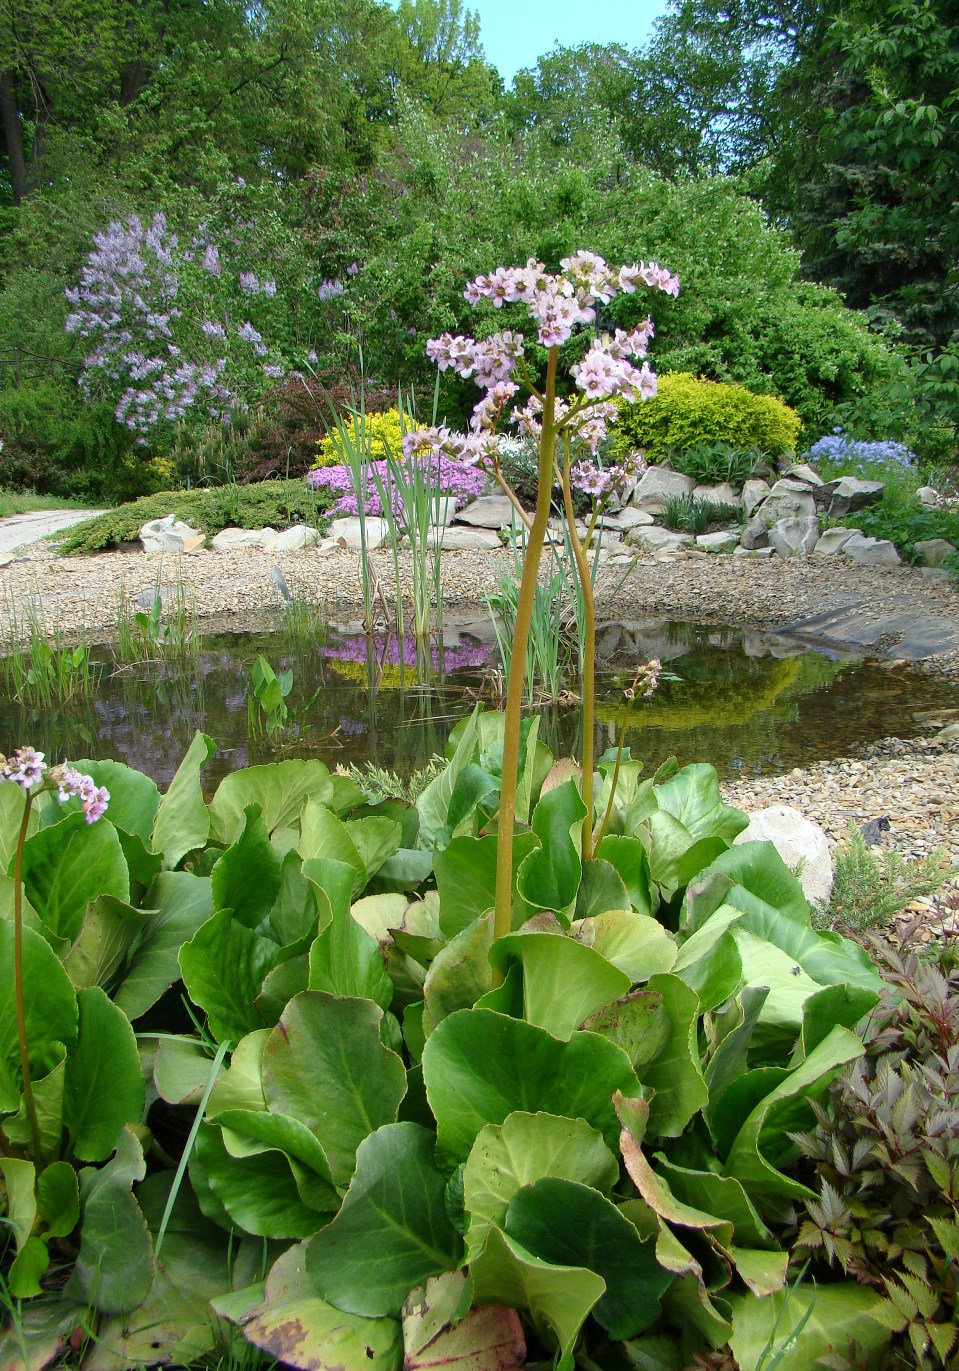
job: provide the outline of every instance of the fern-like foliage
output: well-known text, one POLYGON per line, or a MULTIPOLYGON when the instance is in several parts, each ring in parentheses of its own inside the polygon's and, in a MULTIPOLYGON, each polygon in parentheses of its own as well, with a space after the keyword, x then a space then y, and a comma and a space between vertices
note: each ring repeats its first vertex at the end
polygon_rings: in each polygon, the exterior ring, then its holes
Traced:
POLYGON ((820 924, 835 924, 851 930, 868 930, 880 928, 903 911, 912 900, 935 893, 941 888, 953 868, 941 849, 937 849, 922 859, 908 860, 892 849, 870 849, 859 830, 853 825, 848 829, 843 842, 834 852, 834 882, 829 911, 819 919, 820 924))

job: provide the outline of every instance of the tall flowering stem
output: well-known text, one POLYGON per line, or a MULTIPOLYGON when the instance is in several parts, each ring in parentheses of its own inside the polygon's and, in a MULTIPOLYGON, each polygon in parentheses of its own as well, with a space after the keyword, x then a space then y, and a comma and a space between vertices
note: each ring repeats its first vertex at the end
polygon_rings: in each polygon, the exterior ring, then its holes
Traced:
MULTIPOLYGON (((595 604, 593 584, 585 548, 577 533, 571 481, 571 444, 568 438, 564 445, 564 457, 561 478, 564 508, 570 546, 572 550, 582 598, 583 622, 582 725, 582 798, 587 812, 582 824, 581 855, 583 862, 591 859, 593 852, 593 791, 594 769, 595 701, 595 604)), ((596 517, 594 513, 587 535, 587 541, 596 524, 596 517)))
POLYGON ((106 810, 110 797, 106 788, 97 786, 93 778, 65 765, 47 769, 43 754, 30 747, 22 747, 9 758, 0 756, 0 780, 17 784, 24 791, 24 806, 14 858, 14 972, 15 1010, 24 1102, 30 1130, 32 1151, 38 1172, 43 1168, 42 1142, 30 1068, 23 965, 23 854, 28 833, 34 797, 45 790, 55 790, 60 803, 79 797, 88 824, 96 822, 106 810))

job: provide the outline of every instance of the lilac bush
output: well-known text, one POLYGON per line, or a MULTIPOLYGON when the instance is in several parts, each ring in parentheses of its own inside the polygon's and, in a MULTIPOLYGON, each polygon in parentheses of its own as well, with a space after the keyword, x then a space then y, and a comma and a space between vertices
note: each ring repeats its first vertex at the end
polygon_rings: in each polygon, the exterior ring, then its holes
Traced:
MULTIPOLYGON (((443 495, 455 499, 457 509, 483 494, 487 484, 485 476, 473 464, 441 454, 434 454, 419 460, 429 483, 443 495)), ((339 497, 331 512, 337 515, 356 515, 359 511, 353 473, 348 465, 315 468, 306 478, 312 488, 326 490, 339 497)), ((363 512, 370 517, 383 514, 380 486, 389 493, 392 515, 401 523, 403 514, 402 500, 391 478, 389 461, 370 463, 367 474, 367 489, 363 512)))
POLYGON ((813 465, 820 464, 862 474, 869 469, 879 466, 896 467, 906 470, 915 467, 917 460, 916 455, 904 444, 893 441, 881 441, 877 442, 855 439, 838 430, 821 438, 802 455, 801 459, 813 465))

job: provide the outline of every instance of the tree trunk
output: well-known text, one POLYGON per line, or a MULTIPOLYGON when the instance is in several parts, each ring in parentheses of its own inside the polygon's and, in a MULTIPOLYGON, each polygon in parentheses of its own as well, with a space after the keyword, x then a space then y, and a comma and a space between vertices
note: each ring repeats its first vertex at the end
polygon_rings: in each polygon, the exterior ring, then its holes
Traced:
POLYGON ((10 70, 5 70, 0 77, 0 113, 2 119, 8 159, 14 205, 20 204, 26 192, 27 183, 22 128, 13 79, 10 70))

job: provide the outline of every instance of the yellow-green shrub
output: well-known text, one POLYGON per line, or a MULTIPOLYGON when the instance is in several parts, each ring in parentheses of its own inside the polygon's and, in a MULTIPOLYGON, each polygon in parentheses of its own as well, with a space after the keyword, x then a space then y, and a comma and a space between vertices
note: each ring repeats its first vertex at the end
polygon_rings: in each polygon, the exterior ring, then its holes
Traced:
POLYGON ((722 441, 744 448, 758 448, 771 457, 794 451, 802 421, 795 411, 776 397, 755 394, 739 385, 714 382, 681 371, 660 375, 657 396, 644 402, 621 405, 619 417, 613 429, 614 444, 618 456, 640 448, 653 462, 667 456, 670 449, 683 449, 700 443, 722 441))
MULTIPOLYGON (((394 408, 381 413, 369 413, 361 417, 348 414, 341 417, 340 421, 349 438, 364 450, 370 459, 376 461, 385 460, 388 455, 400 457, 403 428, 399 411, 394 408)), ((348 459, 339 430, 335 430, 317 442, 318 456, 313 468, 348 464, 348 459)))

